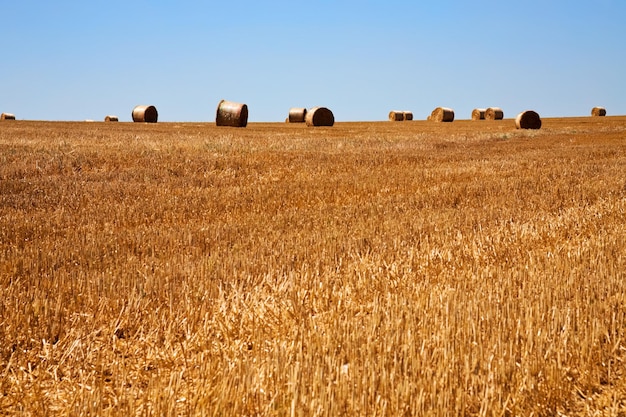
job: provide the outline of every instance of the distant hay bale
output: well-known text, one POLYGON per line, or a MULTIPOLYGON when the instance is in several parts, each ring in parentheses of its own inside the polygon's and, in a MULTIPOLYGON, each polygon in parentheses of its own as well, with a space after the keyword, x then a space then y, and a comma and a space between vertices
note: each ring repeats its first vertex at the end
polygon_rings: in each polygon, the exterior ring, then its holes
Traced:
POLYGON ((454 113, 453 109, 449 108, 441 107, 436 107, 432 112, 429 120, 437 122, 452 122, 454 119, 454 113))
POLYGON ((486 109, 475 108, 474 110, 473 108, 472 114, 471 116, 472 120, 484 120, 485 118, 485 113, 486 109))
POLYGON ((413 113, 410 111, 404 111, 404 120, 407 121, 412 121, 413 119, 413 113))
POLYGON ((595 117, 599 117, 606 116, 606 109, 603 107, 593 107, 591 113, 591 115, 595 117))
POLYGON ((149 105, 139 105, 134 108, 132 112, 132 116, 133 122, 153 123, 157 123, 158 117, 158 113, 156 107, 149 105))
POLYGON ((490 107, 485 110, 484 117, 487 120, 501 120, 504 118, 504 114, 501 108, 495 107, 490 107))
POLYGON ((405 119, 405 115, 403 111, 398 111, 392 110, 391 112, 390 110, 388 117, 390 122, 391 121, 397 122, 400 121, 404 121, 405 119))
POLYGON ((0 120, 16 120, 16 118, 14 114, 8 113, 3 113, 1 114, 0 115, 0 120))
POLYGON ((312 126, 316 127, 321 126, 333 126, 335 121, 332 111, 325 107, 314 107, 307 112, 306 117, 306 122, 307 126, 312 126))
POLYGON ((287 121, 290 123, 304 123, 306 119, 307 109, 305 108, 290 108, 289 113, 287 121))
POLYGON ((233 102, 225 100, 221 100, 218 105, 216 113, 216 126, 241 127, 246 127, 248 120, 248 106, 245 104, 233 102))
POLYGON ((119 120, 117 116, 113 115, 107 115, 104 120, 106 121, 104 122, 118 122, 119 120))
POLYGON ((540 129, 542 125, 542 122, 539 114, 532 110, 528 110, 518 114, 515 120, 517 130, 518 129, 540 129))

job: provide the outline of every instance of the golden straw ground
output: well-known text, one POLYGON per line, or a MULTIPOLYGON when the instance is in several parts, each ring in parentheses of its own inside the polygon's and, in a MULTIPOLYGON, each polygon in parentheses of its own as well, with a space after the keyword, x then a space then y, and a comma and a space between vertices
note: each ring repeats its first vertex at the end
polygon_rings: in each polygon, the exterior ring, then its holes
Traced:
POLYGON ((626 359, 626 252, 624 168, 626 157, 626 117, 607 116, 599 120, 587 116, 567 119, 544 118, 541 130, 516 129, 513 123, 478 123, 467 119, 448 123, 356 123, 336 122, 332 128, 310 128, 284 123, 249 123, 246 129, 221 128, 211 123, 110 123, 105 128, 85 123, 18 121, 0 127, 0 415, 290 415, 543 416, 618 415, 625 413, 626 381, 622 364, 626 359))

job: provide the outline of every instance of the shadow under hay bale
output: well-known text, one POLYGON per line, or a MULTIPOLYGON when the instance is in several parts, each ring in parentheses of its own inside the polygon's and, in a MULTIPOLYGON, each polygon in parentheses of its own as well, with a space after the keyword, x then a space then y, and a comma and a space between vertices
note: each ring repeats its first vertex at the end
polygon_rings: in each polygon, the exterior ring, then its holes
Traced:
POLYGON ((486 109, 482 109, 476 108, 472 110, 471 119, 474 120, 484 120, 485 118, 485 113, 486 109))
POLYGON ((452 122, 455 115, 453 109, 449 108, 441 107, 436 107, 432 112, 428 120, 439 122, 452 122))
POLYGON ((1 114, 0 115, 0 120, 16 120, 16 118, 14 114, 8 113, 3 113, 1 114))
POLYGON ((400 121, 404 121, 405 119, 405 115, 403 111, 396 111, 392 110, 391 112, 390 110, 388 117, 389 121, 393 121, 395 122, 400 121))
POLYGON ((541 118, 537 112, 531 110, 527 110, 518 114, 515 120, 516 128, 519 129, 540 129, 542 125, 541 118))
POLYGON ((132 112, 132 116, 133 122, 153 123, 157 123, 158 119, 158 113, 156 107, 151 105, 139 105, 134 108, 132 112))
POLYGON ((485 120, 501 120, 504 118, 504 114, 502 109, 497 107, 490 107, 485 110, 484 116, 485 120))
POLYGON ((119 120, 117 116, 111 115, 107 115, 104 120, 106 122, 118 122, 119 120))
POLYGON ((216 126, 241 127, 246 127, 248 119, 248 106, 245 104, 233 102, 225 100, 221 100, 218 105, 216 113, 216 126))
POLYGON ((292 123, 304 123, 306 119, 307 109, 305 108, 291 108, 289 111, 289 116, 288 114, 287 122, 292 123))
POLYGON ((593 107, 591 113, 592 116, 597 117, 601 117, 606 116, 606 109, 603 107, 593 107))
POLYGON ((309 110, 306 115, 306 122, 307 126, 312 126, 316 127, 321 126, 333 126, 335 121, 332 111, 327 108, 323 107, 316 107, 309 110))

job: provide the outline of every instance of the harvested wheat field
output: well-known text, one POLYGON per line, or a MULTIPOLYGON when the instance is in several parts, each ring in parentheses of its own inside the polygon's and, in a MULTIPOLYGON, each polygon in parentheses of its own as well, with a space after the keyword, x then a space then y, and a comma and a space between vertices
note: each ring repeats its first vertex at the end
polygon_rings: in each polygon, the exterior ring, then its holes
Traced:
POLYGON ((513 120, 441 123, 336 123, 334 127, 309 129, 302 124, 250 123, 246 129, 219 128, 212 124, 99 124, 16 121, 0 128, 0 414, 51 415, 254 415, 283 416, 618 415, 626 413, 626 117, 543 119, 542 130, 517 130, 513 120))

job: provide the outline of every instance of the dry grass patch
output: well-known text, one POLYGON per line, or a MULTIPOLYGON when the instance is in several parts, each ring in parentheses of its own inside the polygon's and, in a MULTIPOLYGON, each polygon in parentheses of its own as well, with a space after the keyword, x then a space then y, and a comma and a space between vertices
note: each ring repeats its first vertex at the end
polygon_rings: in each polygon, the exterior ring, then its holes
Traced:
POLYGON ((606 117, 599 123, 588 118, 545 121, 541 131, 522 131, 496 123, 479 127, 469 120, 447 124, 337 123, 333 129, 303 129, 291 124, 253 124, 241 130, 224 130, 208 124, 106 124, 20 122, 0 129, 0 409, 5 414, 372 415, 615 415, 625 411, 626 385, 623 372, 626 330, 626 234, 622 226, 625 212, 626 118, 606 117))

